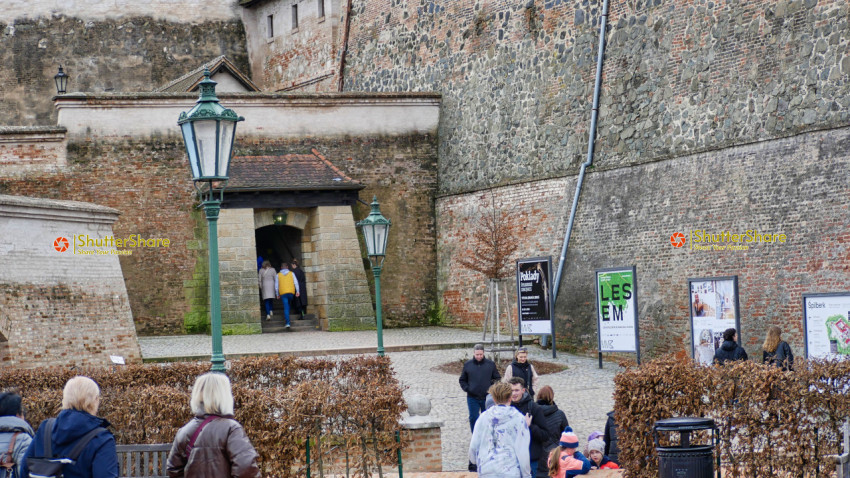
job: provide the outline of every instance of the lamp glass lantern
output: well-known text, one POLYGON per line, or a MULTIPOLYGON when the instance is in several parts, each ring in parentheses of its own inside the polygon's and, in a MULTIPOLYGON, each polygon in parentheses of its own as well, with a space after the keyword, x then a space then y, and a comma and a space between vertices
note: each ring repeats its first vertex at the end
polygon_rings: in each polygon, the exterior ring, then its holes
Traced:
POLYGON ((181 128, 191 169, 192 179, 201 199, 208 223, 210 308, 210 317, 212 341, 212 371, 225 373, 224 357, 222 347, 221 305, 220 294, 217 224, 225 185, 228 179, 229 167, 234 142, 236 122, 245 120, 232 111, 221 106, 215 92, 216 82, 211 79, 209 69, 204 70, 204 79, 200 83, 200 96, 195 105, 190 111, 181 113, 177 123, 181 128), (205 182, 209 185, 205 190, 198 185, 205 182), (218 191, 220 196, 216 197, 214 186, 218 191))
POLYGON ((370 214, 356 225, 362 229, 367 249, 367 254, 374 264, 382 265, 386 252, 388 236, 388 232, 391 225, 391 221, 383 216, 380 211, 380 207, 376 197, 373 197, 370 214))
POLYGON ((204 70, 205 79, 199 83, 200 96, 195 105, 189 112, 181 113, 178 123, 181 128, 188 155, 193 181, 200 182, 227 181, 229 173, 229 167, 235 135, 236 123, 245 120, 232 110, 221 106, 215 92, 216 82, 211 79, 209 69, 204 70))
POLYGON ((67 84, 69 77, 63 70, 62 66, 60 64, 58 72, 54 77, 54 80, 57 91, 57 94, 65 94, 67 90, 67 84))

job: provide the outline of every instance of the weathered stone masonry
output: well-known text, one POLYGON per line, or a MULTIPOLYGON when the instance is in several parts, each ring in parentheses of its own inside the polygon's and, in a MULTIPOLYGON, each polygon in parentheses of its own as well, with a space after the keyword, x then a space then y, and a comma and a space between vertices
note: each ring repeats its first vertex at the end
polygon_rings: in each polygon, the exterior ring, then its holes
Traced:
MULTIPOLYGON (((560 334, 574 344, 595 344, 593 268, 637 264, 642 338, 649 353, 687 349, 687 277, 739 274, 743 335, 752 350, 769 322, 792 332, 794 346, 802 345, 800 294, 848 289, 846 235, 838 229, 848 224, 846 175, 839 173, 847 160, 840 145, 849 116, 850 97, 850 6, 845 0, 769 1, 648 0, 611 3, 595 162, 586 179, 556 311, 560 334), (670 233, 695 229, 722 230, 743 228, 788 233, 789 244, 725 255, 670 250, 670 233)), ((585 158, 595 65, 600 2, 550 0, 528 1, 353 1, 350 48, 345 76, 348 91, 437 91, 444 95, 439 134, 438 258, 440 294, 461 321, 475 321, 483 315, 483 289, 468 286, 484 281, 457 268, 454 255, 466 251, 460 228, 489 207, 489 188, 493 188, 498 206, 515 212, 518 220, 510 225, 524 238, 519 256, 552 255, 557 262, 579 165, 585 158)))

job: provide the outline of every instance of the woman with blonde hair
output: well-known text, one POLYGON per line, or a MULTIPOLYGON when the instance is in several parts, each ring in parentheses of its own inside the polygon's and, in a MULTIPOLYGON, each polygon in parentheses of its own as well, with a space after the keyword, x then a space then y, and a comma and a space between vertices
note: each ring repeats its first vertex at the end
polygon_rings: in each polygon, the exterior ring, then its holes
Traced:
POLYGON ((763 363, 773 365, 780 367, 784 370, 792 370, 794 358, 793 353, 788 343, 781 339, 781 329, 777 326, 771 326, 768 330, 766 338, 763 344, 763 363))
POLYGON ((256 462, 257 454, 243 428, 233 417, 234 402, 229 379, 225 374, 211 372, 198 377, 194 384, 190 403, 194 418, 178 431, 167 460, 167 469, 170 477, 201 478, 260 478, 260 472, 256 462))
POLYGON ((90 377, 76 376, 67 381, 63 391, 62 409, 57 417, 48 419, 41 423, 27 451, 22 473, 23 478, 36 471, 33 467, 38 466, 37 460, 30 461, 29 459, 58 457, 74 459, 61 470, 67 478, 113 478, 119 476, 119 467, 114 436, 106 428, 110 426, 109 421, 96 416, 100 402, 100 388, 90 377), (76 444, 87 442, 77 457, 72 456, 76 444), (47 456, 45 434, 50 441, 51 456, 47 456))

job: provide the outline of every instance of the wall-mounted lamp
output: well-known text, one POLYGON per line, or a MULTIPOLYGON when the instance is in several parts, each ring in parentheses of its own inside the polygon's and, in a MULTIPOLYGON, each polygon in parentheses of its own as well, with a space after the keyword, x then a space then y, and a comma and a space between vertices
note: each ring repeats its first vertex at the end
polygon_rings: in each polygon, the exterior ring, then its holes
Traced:
POLYGON ((69 77, 63 70, 62 66, 60 64, 58 72, 54 77, 54 80, 57 91, 57 94, 65 94, 67 90, 67 84, 69 77))
POLYGON ((284 211, 277 210, 279 211, 275 211, 274 215, 273 216, 273 220, 275 225, 286 225, 287 217, 287 213, 284 211))

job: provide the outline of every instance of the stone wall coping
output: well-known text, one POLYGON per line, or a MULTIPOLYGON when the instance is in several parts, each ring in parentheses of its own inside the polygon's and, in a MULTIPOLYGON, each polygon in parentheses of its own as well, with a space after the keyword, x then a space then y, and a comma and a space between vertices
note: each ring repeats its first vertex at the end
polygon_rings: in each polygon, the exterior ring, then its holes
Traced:
POLYGON ((37 136, 50 135, 55 135, 62 139, 68 130, 64 127, 58 126, 0 126, 0 141, 3 141, 3 136, 20 136, 33 135, 37 136))
POLYGON ((421 420, 417 420, 418 417, 410 417, 399 421, 403 428, 408 429, 414 429, 443 428, 444 422, 439 420, 435 420, 426 418, 421 420))
MULTIPOLYGON (((313 104, 317 102, 326 101, 330 103, 344 103, 354 100, 362 101, 371 100, 375 101, 384 100, 435 100, 439 102, 442 98, 442 94, 437 92, 354 92, 290 93, 248 92, 215 92, 220 100, 242 100, 256 102, 264 100, 271 100, 295 102, 301 101, 313 104)), ((167 101, 190 99, 194 101, 198 99, 198 93, 144 92, 123 92, 107 93, 74 92, 54 96, 53 100, 56 105, 69 104, 82 101, 87 104, 120 104, 123 100, 135 105, 139 101, 150 101, 154 100, 167 101)))
POLYGON ((84 202, 5 195, 0 195, 0 217, 7 217, 37 219, 48 219, 69 222, 79 222, 113 224, 122 212, 112 208, 84 202))
MULTIPOLYGON (((315 136, 388 136, 418 134, 436 135, 441 105, 441 96, 433 93, 407 93, 349 94, 345 93, 311 94, 223 93, 219 96, 222 106, 232 109, 246 120, 236 128, 237 142, 245 138, 258 137, 276 138, 315 136)), ((73 93, 54 97, 54 104, 57 111, 57 123, 67 128, 71 141, 78 138, 179 137, 180 131, 177 122, 180 114, 191 109, 197 98, 197 94, 169 93, 95 94, 86 93, 73 93)))

